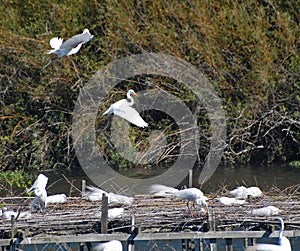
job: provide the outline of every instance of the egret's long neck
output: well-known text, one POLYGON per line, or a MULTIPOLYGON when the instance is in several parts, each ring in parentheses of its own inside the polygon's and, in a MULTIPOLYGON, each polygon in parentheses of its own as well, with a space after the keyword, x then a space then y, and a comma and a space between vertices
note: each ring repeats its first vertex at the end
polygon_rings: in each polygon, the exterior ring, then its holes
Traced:
POLYGON ((134 99, 131 97, 131 93, 127 93, 127 99, 129 100, 129 104, 131 107, 134 103, 134 99))
POLYGON ((281 240, 283 236, 284 224, 282 220, 280 222, 280 228, 279 232, 278 245, 281 245, 281 240))

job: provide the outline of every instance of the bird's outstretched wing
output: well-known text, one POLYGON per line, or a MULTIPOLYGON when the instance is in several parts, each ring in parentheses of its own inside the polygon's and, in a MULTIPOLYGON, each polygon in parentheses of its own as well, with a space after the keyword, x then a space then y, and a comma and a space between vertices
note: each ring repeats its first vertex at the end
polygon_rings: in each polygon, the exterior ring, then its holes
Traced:
POLYGON ((37 179, 34 183, 32 187, 28 189, 27 188, 27 192, 29 192, 35 189, 41 189, 39 190, 45 189, 48 181, 48 179, 45 175, 41 174, 40 173, 37 179))
POLYGON ((127 100, 123 99, 113 104, 104 114, 109 113, 113 113, 118 116, 119 116, 124 119, 135 125, 143 128, 148 126, 148 124, 143 120, 138 112, 128 104, 127 100))
POLYGON ((63 43, 63 39, 61 38, 55 37, 50 40, 50 44, 51 48, 56 49, 54 50, 58 50, 62 44, 63 43))

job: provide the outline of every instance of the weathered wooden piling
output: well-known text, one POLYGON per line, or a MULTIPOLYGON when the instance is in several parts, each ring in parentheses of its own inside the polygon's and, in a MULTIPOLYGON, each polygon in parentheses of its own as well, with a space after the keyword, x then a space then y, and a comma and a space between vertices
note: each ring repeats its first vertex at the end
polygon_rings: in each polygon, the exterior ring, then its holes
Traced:
POLYGON ((86 181, 84 180, 82 180, 82 182, 81 186, 82 184, 81 189, 81 196, 83 197, 85 195, 86 191, 86 181))
POLYGON ((193 185, 193 170, 191 170, 193 169, 189 170, 188 177, 188 186, 190 189, 193 185))
POLYGON ((129 238, 128 239, 128 251, 134 251, 134 239, 137 234, 138 230, 138 229, 135 228, 135 216, 133 215, 131 215, 131 234, 129 238))
POLYGON ((104 192, 102 196, 101 213, 101 234, 107 234, 108 228, 108 198, 104 192))

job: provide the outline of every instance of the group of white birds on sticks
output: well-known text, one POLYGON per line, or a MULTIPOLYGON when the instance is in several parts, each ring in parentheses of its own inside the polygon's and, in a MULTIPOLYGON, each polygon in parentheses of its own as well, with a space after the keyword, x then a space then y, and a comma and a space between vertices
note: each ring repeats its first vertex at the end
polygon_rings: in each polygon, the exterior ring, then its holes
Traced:
MULTIPOLYGON (((64 203, 68 200, 65 194, 59 194, 47 196, 46 186, 47 186, 48 179, 45 175, 40 174, 34 183, 31 188, 27 189, 26 192, 34 192, 35 196, 30 206, 30 211, 18 212, 2 209, 2 220, 10 220, 12 216, 21 219, 27 219, 31 217, 31 213, 34 207, 38 206, 41 212, 44 213, 46 209, 47 204, 54 203, 64 203)), ((180 190, 164 185, 156 184, 149 187, 149 194, 158 197, 168 197, 172 196, 182 200, 187 201, 187 207, 190 212, 191 209, 188 202, 192 202, 195 209, 195 205, 200 206, 202 212, 207 212, 208 208, 207 198, 199 188, 188 188, 184 187, 180 190)), ((241 186, 229 192, 231 197, 218 197, 217 200, 221 205, 232 206, 241 205, 245 203, 247 198, 252 197, 254 198, 262 196, 262 191, 257 187, 247 187, 241 186)), ((87 186, 87 190, 84 195, 84 198, 93 202, 97 201, 101 201, 104 193, 108 198, 108 204, 112 203, 126 205, 131 205, 133 202, 133 198, 105 191, 99 188, 92 186, 87 186)), ((278 244, 259 244, 255 246, 247 247, 247 251, 261 250, 280 251, 278 250, 290 251, 291 248, 289 240, 283 236, 284 224, 282 219, 278 218, 280 225, 278 244)), ((98 244, 94 249, 96 251, 123 251, 122 243, 117 240, 110 241, 98 244)), ((252 214, 257 215, 272 216, 277 214, 281 211, 273 206, 269 206, 253 210, 252 214)), ((120 218, 124 213, 124 208, 116 208, 108 209, 108 219, 120 218)))
MULTIPOLYGON (((65 194, 59 194, 47 196, 46 186, 47 186, 48 179, 45 175, 40 174, 34 183, 31 188, 27 189, 26 192, 34 192, 35 196, 30 206, 30 211, 18 212, 2 209, 2 220, 10 220, 12 216, 21 219, 21 218, 26 219, 31 217, 31 212, 35 206, 38 206, 41 212, 45 212, 47 204, 54 203, 64 203, 68 200, 65 194)), ((149 187, 149 194, 158 197, 168 197, 172 196, 179 199, 187 201, 187 208, 190 210, 189 202, 193 202, 193 206, 200 206, 202 212, 206 212, 208 209, 208 199, 199 188, 189 188, 183 187, 181 190, 163 185, 156 184, 149 187)), ((262 191, 257 187, 247 187, 241 186, 229 192, 231 197, 218 197, 217 200, 221 205, 232 206, 241 205, 245 203, 247 198, 252 197, 254 198, 262 196, 262 191)), ((108 204, 112 203, 126 205, 131 205, 133 202, 133 198, 105 191, 99 188, 92 186, 87 186, 88 191, 84 193, 84 198, 93 202, 97 201, 101 201, 104 193, 108 198, 108 204)), ((291 248, 289 240, 283 236, 284 224, 283 219, 279 218, 278 219, 280 226, 279 236, 277 244, 260 244, 246 248, 247 251, 261 250, 280 251, 278 250, 290 251, 291 248)), ((96 251, 122 251, 123 247, 121 242, 117 240, 114 240, 98 244, 94 249, 96 251)), ((278 214, 280 210, 273 206, 269 206, 253 210, 252 214, 258 215, 271 216, 278 214)), ((116 208, 108 209, 108 219, 120 218, 124 213, 124 208, 116 208)))
MULTIPOLYGON (((5 220, 11 219, 12 215, 18 218, 30 218, 32 210, 37 204, 41 212, 45 211, 47 204, 54 203, 64 203, 68 200, 65 194, 60 194, 47 196, 46 186, 49 179, 41 173, 31 188, 27 189, 27 192, 34 192, 35 197, 30 206, 30 211, 20 212, 9 211, 5 208, 2 209, 2 219, 5 220)), ((193 202, 193 206, 198 205, 204 212, 208 210, 207 198, 200 189, 194 188, 185 188, 181 190, 171 187, 157 184, 150 187, 149 192, 156 196, 173 196, 186 201, 188 209, 190 210, 189 202, 193 202)), ((53 49, 47 52, 50 54, 55 54, 56 58, 52 59, 43 69, 45 69, 55 60, 64 56, 68 56, 77 53, 83 44, 88 42, 93 38, 88 29, 84 29, 83 33, 76 35, 64 42, 62 38, 55 37, 50 40, 50 45, 53 49)), ((110 106, 102 115, 114 114, 139 127, 143 128, 148 126, 137 111, 133 108, 134 102, 132 95, 137 94, 132 90, 127 91, 127 99, 121 99, 110 106)), ((243 205, 248 197, 258 197, 262 195, 261 190, 257 187, 248 187, 241 186, 229 192, 232 197, 218 197, 217 199, 220 204, 228 206, 243 205)), ((109 203, 115 202, 120 204, 129 205, 133 203, 133 198, 112 193, 108 193, 101 189, 89 185, 86 189, 90 190, 84 196, 91 201, 101 200, 104 192, 108 198, 109 203)), ((248 251, 261 251, 265 250, 274 251, 291 251, 290 241, 283 236, 284 224, 282 219, 278 218, 280 225, 280 232, 277 244, 260 244, 247 248, 248 251)), ((97 251, 123 251, 122 243, 117 240, 107 242, 99 244, 93 249, 97 251)), ((278 214, 280 210, 272 205, 264 208, 254 209, 251 213, 255 215, 264 215, 268 216, 278 214)), ((109 211, 109 218, 119 217, 125 210, 121 208, 116 208, 109 211)))

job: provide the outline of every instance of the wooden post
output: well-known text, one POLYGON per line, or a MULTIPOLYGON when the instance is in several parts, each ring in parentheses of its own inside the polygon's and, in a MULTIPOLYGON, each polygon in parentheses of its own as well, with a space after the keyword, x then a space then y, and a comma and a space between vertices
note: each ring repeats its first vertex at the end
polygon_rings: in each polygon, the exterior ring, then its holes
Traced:
POLYGON ((230 238, 231 239, 226 239, 226 251, 233 251, 232 239, 230 238))
POLYGON ((14 215, 11 215, 11 238, 14 238, 16 236, 17 232, 17 230, 16 219, 14 215))
POLYGON ((215 226, 214 215, 212 210, 209 210, 208 213, 209 230, 210 231, 215 231, 215 226))
POLYGON ((135 228, 135 217, 136 216, 132 215, 131 220, 131 232, 133 232, 135 228))
POLYGON ((188 187, 191 188, 193 184, 192 181, 193 183, 193 170, 191 170, 193 169, 189 170, 188 179, 188 187))
MULTIPOLYGON (((134 251, 134 241, 132 237, 129 241, 128 239, 128 251, 134 251)), ((136 216, 132 215, 131 222, 131 232, 132 236, 135 230, 135 217, 136 216)))
POLYGON ((82 185, 81 194, 82 198, 86 192, 86 181, 84 180, 82 180, 82 185))
POLYGON ((102 197, 101 214, 101 233, 103 234, 107 234, 108 224, 108 197, 103 193, 102 197))

